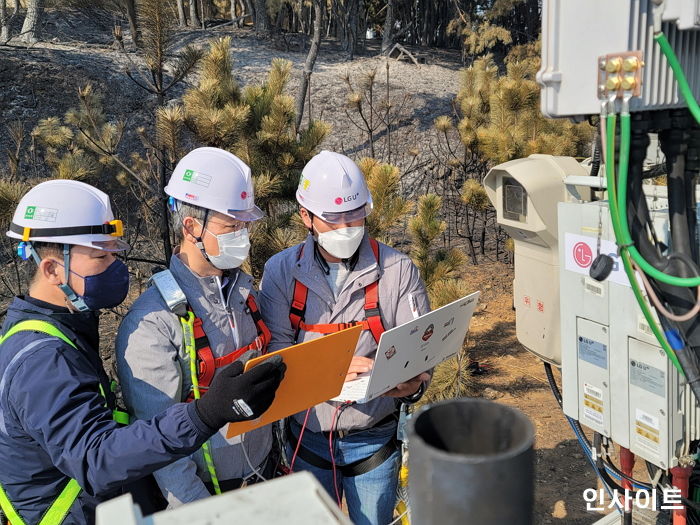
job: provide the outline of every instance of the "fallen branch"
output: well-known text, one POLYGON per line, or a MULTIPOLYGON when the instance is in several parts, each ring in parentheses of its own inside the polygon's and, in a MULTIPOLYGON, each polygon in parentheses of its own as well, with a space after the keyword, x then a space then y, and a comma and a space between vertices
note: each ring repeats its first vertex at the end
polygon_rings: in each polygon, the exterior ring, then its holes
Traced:
POLYGON ((395 43, 389 50, 386 54, 387 57, 391 57, 392 53, 397 50, 400 52, 396 59, 398 62, 405 55, 413 61, 416 66, 420 68, 420 64, 412 53, 399 43, 395 43))
POLYGON ((243 21, 247 18, 252 18, 252 14, 250 13, 246 13, 231 20, 220 24, 217 24, 210 26, 210 29, 224 27, 238 23, 243 21))

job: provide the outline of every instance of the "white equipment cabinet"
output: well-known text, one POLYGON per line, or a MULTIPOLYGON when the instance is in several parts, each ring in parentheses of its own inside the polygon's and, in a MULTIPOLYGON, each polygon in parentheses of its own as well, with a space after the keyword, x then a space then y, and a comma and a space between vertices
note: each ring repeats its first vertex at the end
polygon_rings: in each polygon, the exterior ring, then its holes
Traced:
POLYGON ((348 517, 344 515, 313 476, 307 472, 301 472, 188 504, 173 510, 164 511, 144 518, 138 506, 134 504, 130 494, 122 496, 98 505, 96 513, 96 525, 201 525, 218 524, 315 525, 353 525, 348 517))
MULTIPOLYGON (((601 201, 589 203, 563 203, 559 205, 561 313, 562 375, 563 408, 565 413, 585 426, 598 432, 642 458, 665 469, 677 465, 679 457, 685 455, 690 441, 698 438, 698 411, 685 405, 689 397, 681 377, 658 344, 637 303, 614 245, 607 203, 601 201), (610 255, 615 262, 614 272, 603 282, 597 282, 588 276, 591 261, 599 252, 610 255)), ((652 212, 656 230, 663 240, 668 231, 666 209, 652 212)))
POLYGON ((600 106, 597 73, 599 69, 599 57, 615 53, 641 50, 644 64, 640 98, 632 99, 631 110, 650 110, 684 106, 679 97, 672 73, 653 38, 655 17, 660 18, 661 26, 688 76, 688 83, 693 87, 696 98, 700 98, 700 70, 697 66, 697 58, 700 54, 700 4, 697 0, 666 0, 657 3, 651 0, 544 0, 542 10, 542 64, 536 78, 542 86, 541 111, 546 116, 554 117, 599 114, 600 106))

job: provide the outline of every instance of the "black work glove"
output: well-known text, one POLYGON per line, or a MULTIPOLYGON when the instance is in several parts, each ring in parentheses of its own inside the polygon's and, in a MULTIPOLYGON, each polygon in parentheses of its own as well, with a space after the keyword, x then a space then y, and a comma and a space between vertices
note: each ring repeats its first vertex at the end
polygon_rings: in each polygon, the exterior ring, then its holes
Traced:
POLYGON ((218 429, 229 423, 249 420, 257 418, 267 410, 273 402, 277 388, 284 376, 286 366, 283 362, 281 356, 275 356, 243 374, 244 365, 239 361, 232 363, 215 376, 206 394, 194 402, 198 415, 205 424, 214 429, 218 429))

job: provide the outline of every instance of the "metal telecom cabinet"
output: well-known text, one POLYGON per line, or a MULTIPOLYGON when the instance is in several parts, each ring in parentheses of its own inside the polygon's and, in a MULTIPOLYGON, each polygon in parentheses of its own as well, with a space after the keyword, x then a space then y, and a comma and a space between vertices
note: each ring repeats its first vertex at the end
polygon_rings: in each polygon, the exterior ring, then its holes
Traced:
MULTIPOLYGON (((626 416, 620 418, 626 392, 622 389, 616 392, 612 404, 613 386, 611 376, 609 290, 610 280, 600 283, 588 277, 588 271, 598 251, 597 234, 600 230, 603 240, 610 237, 606 206, 600 203, 560 203, 558 209, 559 214, 560 264, 560 288, 563 410, 566 414, 605 436, 610 437, 614 434, 624 434, 624 429, 616 428, 624 423, 626 416)), ((607 254, 611 247, 603 243, 601 238, 600 250, 607 254)))
MULTIPOLYGON (((697 439, 699 416, 696 409, 688 406, 688 393, 677 372, 657 342, 639 308, 617 254, 606 202, 599 201, 590 203, 559 203, 559 215, 562 359, 562 383, 564 412, 584 425, 610 438, 636 455, 663 468, 675 466, 679 456, 684 455, 690 440, 697 439), (590 264, 599 252, 610 255, 615 260, 615 267, 609 278, 601 284, 588 276, 590 264)), ((663 237, 668 230, 666 210, 653 213, 656 231, 663 237)))
POLYGON ((655 17, 661 21, 660 25, 674 49, 678 50, 679 60, 687 74, 696 98, 700 97, 700 70, 697 66, 697 58, 700 54, 700 9, 698 0, 666 0, 662 2, 651 0, 544 0, 542 8, 542 63, 536 79, 542 85, 541 110, 544 115, 553 117, 598 114, 600 110, 597 77, 598 57, 611 53, 640 50, 643 54, 644 68, 640 97, 632 100, 631 110, 650 110, 684 106, 679 97, 676 83, 666 61, 653 39, 655 17))

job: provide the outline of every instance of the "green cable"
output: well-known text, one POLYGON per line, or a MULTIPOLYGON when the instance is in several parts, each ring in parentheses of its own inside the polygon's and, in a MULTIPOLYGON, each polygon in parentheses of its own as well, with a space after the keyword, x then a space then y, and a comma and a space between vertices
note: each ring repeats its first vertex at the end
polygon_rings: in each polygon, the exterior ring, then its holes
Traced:
POLYGON ((647 261, 633 244, 629 228, 627 213, 627 183, 631 126, 631 119, 629 113, 621 116, 621 135, 619 177, 619 194, 616 200, 616 208, 619 207, 619 235, 616 234, 619 245, 628 247, 629 254, 646 274, 659 281, 670 285, 682 287, 695 287, 700 286, 700 277, 684 278, 669 275, 657 269, 647 261), (623 148, 627 149, 623 155, 623 148))
MULTIPOLYGON (((620 210, 619 217, 620 229, 617 238, 620 245, 629 246, 629 254, 644 272, 654 279, 673 286, 684 287, 700 287, 700 277, 684 278, 667 274, 656 268, 647 261, 633 244, 630 233, 627 215, 627 180, 629 153, 629 142, 626 156, 621 154, 620 163, 619 186, 620 190, 617 202, 620 210)), ((694 98, 683 71, 671 46, 663 33, 658 33, 654 37, 666 57, 678 83, 680 91, 696 121, 700 122, 700 108, 694 98)), ((621 117, 622 128, 622 137, 631 135, 629 115, 621 117)))
POLYGON ((663 32, 660 32, 654 35, 654 40, 658 43, 672 70, 677 81, 680 92, 684 99, 690 111, 697 122, 700 123, 700 107, 694 97, 683 70, 674 51, 663 32))
MULTIPOLYGON (((620 216, 618 209, 617 190, 615 176, 615 137, 616 115, 612 114, 607 117, 606 157, 605 164, 608 191, 610 192, 609 205, 614 233, 619 245, 621 260, 635 297, 646 320, 662 348, 681 375, 686 376, 675 354, 666 340, 651 311, 641 291, 630 261, 630 255, 625 243, 621 243, 620 216)), ((623 177, 623 171, 626 179, 629 156, 631 131, 629 114, 622 114, 621 119, 620 170, 620 184, 623 177)), ((621 194, 623 190, 621 186, 620 190, 621 194)))

